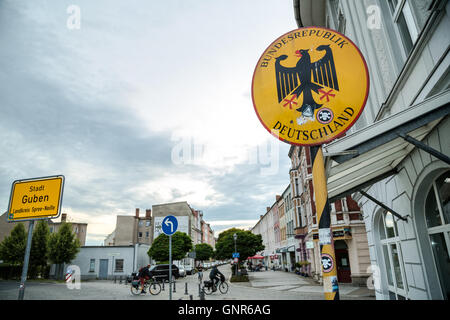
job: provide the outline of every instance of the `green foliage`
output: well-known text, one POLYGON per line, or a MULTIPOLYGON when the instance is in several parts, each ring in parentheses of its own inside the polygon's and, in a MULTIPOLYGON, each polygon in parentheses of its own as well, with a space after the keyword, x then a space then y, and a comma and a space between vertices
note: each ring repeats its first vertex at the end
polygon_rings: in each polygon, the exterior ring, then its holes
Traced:
POLYGON ((80 242, 72 231, 71 223, 62 223, 57 233, 54 233, 50 235, 48 243, 49 247, 49 252, 48 257, 51 262, 56 264, 69 263, 74 259, 79 251, 80 246, 80 242))
POLYGON ((22 265, 23 263, 25 253, 27 234, 24 227, 23 223, 18 223, 12 230, 9 236, 5 237, 2 243, 0 243, 0 259, 4 261, 13 265, 22 265))
MULTIPOLYGON (((172 260, 179 260, 183 259, 186 255, 192 248, 192 240, 186 233, 177 231, 172 236, 172 260)), ((169 261, 169 236, 162 233, 154 240, 150 248, 147 253, 151 258, 157 261, 169 261)))
POLYGON ((255 235, 249 231, 245 231, 240 229, 232 228, 220 233, 218 239, 216 243, 216 252, 215 257, 220 260, 231 259, 232 255, 235 251, 235 247, 233 235, 236 233, 237 235, 236 245, 237 251, 240 255, 240 261, 245 261, 249 257, 254 256, 258 252, 264 250, 265 246, 261 243, 263 243, 261 235, 255 235))
POLYGON ((30 266, 29 264, 30 271, 30 275, 36 275, 41 268, 42 272, 47 265, 49 247, 48 249, 48 243, 50 235, 49 227, 47 222, 41 219, 37 224, 34 230, 33 234, 31 247, 30 254, 30 266))
POLYGON ((196 259, 201 261, 208 260, 213 257, 214 253, 214 250, 211 245, 210 245, 206 243, 203 243, 195 245, 196 259))

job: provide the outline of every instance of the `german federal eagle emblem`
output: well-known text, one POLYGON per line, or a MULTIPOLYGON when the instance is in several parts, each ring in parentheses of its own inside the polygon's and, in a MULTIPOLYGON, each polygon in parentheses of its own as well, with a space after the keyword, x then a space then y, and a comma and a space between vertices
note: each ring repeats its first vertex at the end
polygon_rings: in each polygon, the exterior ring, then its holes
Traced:
POLYGON ((275 66, 277 91, 279 104, 284 101, 291 109, 293 105, 298 105, 298 101, 303 95, 302 105, 295 109, 303 114, 304 117, 314 117, 314 111, 322 106, 314 100, 312 93, 313 91, 319 94, 323 93, 326 97, 333 96, 332 90, 339 91, 339 85, 332 51, 329 45, 319 45, 316 50, 325 52, 324 56, 315 62, 311 61, 309 50, 297 50, 296 53, 299 59, 294 67, 283 66, 281 62, 289 57, 286 55, 282 55, 276 58, 275 66), (323 91, 324 86, 333 89, 327 92, 323 91), (291 99, 284 99, 291 95, 291 99))
POLYGON ((354 125, 362 113, 368 97, 370 82, 367 65, 361 52, 351 39, 340 33, 330 29, 319 27, 306 27, 291 31, 279 37, 268 46, 259 59, 254 72, 252 82, 252 100, 255 111, 264 128, 280 140, 292 144, 302 146, 314 146, 328 143, 345 135, 346 131, 354 125))

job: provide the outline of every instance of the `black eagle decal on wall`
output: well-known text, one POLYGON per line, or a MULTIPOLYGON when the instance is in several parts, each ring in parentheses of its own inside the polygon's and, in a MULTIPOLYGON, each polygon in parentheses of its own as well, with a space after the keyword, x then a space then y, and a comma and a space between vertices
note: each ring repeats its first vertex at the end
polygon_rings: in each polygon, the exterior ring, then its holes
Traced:
POLYGON ((293 95, 293 99, 299 99, 300 95, 303 94, 303 105, 296 110, 303 113, 309 110, 305 115, 310 116, 314 114, 314 111, 322 106, 315 101, 312 95, 312 91, 318 93, 324 86, 339 91, 339 88, 334 60, 332 51, 329 45, 321 45, 315 50, 320 51, 325 51, 325 55, 320 59, 312 63, 308 50, 299 50, 296 52, 300 57, 295 67, 286 67, 281 65, 281 61, 287 59, 288 55, 282 55, 276 58, 275 68, 276 70, 276 78, 278 98, 279 104, 286 96, 293 95))

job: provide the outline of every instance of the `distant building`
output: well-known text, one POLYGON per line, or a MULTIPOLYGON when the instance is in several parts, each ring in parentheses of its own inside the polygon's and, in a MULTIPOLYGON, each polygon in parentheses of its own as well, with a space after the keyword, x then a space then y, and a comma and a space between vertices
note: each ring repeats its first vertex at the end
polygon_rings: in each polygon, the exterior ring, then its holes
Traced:
MULTIPOLYGON (((87 228, 88 224, 86 223, 67 221, 67 213, 61 213, 61 222, 53 222, 51 219, 47 220, 49 227, 50 233, 54 233, 58 231, 62 224, 62 223, 66 222, 71 224, 72 230, 73 232, 79 240, 81 247, 85 245, 87 233, 87 228)), ((6 213, 0 216, 0 242, 2 242, 6 236, 9 236, 12 230, 19 222, 7 222, 6 213)), ((20 222, 24 224, 26 231, 29 227, 29 221, 20 222)))
POLYGON ((117 216, 116 227, 114 231, 105 239, 104 244, 106 246, 125 246, 139 244, 145 244, 150 245, 153 240, 153 236, 152 221, 151 210, 147 209, 144 217, 140 217, 140 209, 136 207, 135 215, 131 216, 121 215, 117 216))
POLYGON ((151 209, 147 209, 144 217, 139 216, 139 208, 136 208, 134 216, 121 215, 117 216, 116 225, 115 229, 104 239, 104 246, 125 246, 139 244, 144 244, 151 245, 155 239, 162 233, 161 226, 162 221, 166 216, 171 215, 176 216, 178 221, 178 231, 184 232, 192 238, 193 245, 201 243, 208 243, 214 247, 215 243, 213 232, 209 225, 203 219, 203 212, 191 208, 189 204, 185 202, 179 202, 164 204, 153 205, 151 209))

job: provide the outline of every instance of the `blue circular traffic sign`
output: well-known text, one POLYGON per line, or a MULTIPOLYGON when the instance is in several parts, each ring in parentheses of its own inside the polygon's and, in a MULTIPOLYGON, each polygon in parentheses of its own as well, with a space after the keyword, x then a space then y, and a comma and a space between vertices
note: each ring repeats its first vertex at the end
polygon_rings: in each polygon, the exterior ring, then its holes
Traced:
POLYGON ((177 230, 178 226, 178 222, 175 216, 169 215, 171 216, 166 216, 163 220, 161 225, 163 233, 167 235, 171 235, 175 233, 177 230))

